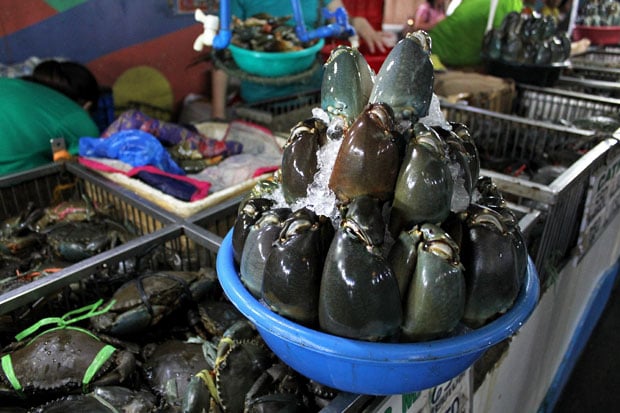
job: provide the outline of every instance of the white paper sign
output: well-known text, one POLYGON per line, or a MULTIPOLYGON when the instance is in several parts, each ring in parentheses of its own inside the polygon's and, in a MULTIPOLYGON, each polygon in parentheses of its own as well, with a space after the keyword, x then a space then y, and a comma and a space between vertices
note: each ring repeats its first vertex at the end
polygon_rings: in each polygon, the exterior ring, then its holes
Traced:
POLYGON ((471 367, 453 379, 436 387, 418 392, 407 394, 391 396, 383 401, 374 411, 376 413, 470 413, 472 410, 472 369, 471 367))
POLYGON ((600 234, 606 227, 608 222, 615 217, 620 208, 620 156, 618 156, 591 175, 580 228, 580 232, 577 244, 579 255, 583 256, 598 238, 600 234))

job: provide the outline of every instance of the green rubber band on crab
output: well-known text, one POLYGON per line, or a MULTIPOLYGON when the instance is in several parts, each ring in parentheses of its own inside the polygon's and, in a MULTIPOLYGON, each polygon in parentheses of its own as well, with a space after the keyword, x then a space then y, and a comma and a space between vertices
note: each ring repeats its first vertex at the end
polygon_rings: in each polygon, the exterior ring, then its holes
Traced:
POLYGON ((13 368, 12 360, 10 354, 5 354, 1 360, 1 365, 4 373, 11 385, 16 391, 20 393, 23 388, 16 375, 13 368))
MULTIPOLYGON (((56 329, 68 328, 68 325, 76 322, 108 312, 115 302, 115 300, 111 300, 104 308, 97 310, 98 307, 103 303, 103 299, 98 300, 98 301, 86 306, 68 312, 61 317, 50 317, 44 318, 19 333, 15 336, 16 340, 20 341, 24 338, 29 336, 45 325, 56 324, 57 328, 48 329, 36 336, 33 340, 46 332, 56 329), (73 318, 70 317, 77 315, 77 317, 73 318)), ((96 338, 92 333, 87 330, 76 327, 72 327, 75 329, 80 330, 96 338)))
POLYGON ((88 392, 90 383, 93 379, 95 375, 104 364, 109 359, 116 349, 116 348, 110 345, 105 345, 98 353, 93 360, 87 369, 84 375, 82 380, 82 384, 83 392, 86 393, 88 392))

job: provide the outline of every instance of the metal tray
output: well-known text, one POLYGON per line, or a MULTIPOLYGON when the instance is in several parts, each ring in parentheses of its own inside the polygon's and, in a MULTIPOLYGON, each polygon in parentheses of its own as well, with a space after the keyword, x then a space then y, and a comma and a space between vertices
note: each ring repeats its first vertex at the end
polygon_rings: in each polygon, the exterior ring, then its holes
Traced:
POLYGON ((580 78, 584 78, 614 82, 620 81, 620 53, 602 50, 590 50, 583 54, 571 57, 571 67, 564 70, 564 75, 580 78))
POLYGON ((620 98, 620 83, 616 81, 602 80, 580 77, 576 77, 572 75, 560 75, 559 80, 555 87, 563 89, 569 90, 601 96, 620 98))

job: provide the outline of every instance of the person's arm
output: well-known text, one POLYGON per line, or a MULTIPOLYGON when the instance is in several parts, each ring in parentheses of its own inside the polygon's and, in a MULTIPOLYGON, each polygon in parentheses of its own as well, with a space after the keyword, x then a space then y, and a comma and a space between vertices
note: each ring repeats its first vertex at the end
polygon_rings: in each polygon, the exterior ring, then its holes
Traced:
MULTIPOLYGON (((366 18, 360 16, 358 17, 349 15, 349 21, 356 31, 358 36, 362 39, 367 46, 370 52, 373 53, 377 50, 382 53, 386 52, 388 44, 387 40, 383 33, 375 30, 370 24, 366 18)), ((328 10, 333 11, 340 7, 345 8, 341 0, 331 0, 327 6, 328 10)))
POLYGON ((414 26, 414 30, 421 30, 428 31, 434 27, 442 18, 432 19, 432 13, 431 6, 427 3, 422 3, 418 8, 415 14, 413 26, 414 26))

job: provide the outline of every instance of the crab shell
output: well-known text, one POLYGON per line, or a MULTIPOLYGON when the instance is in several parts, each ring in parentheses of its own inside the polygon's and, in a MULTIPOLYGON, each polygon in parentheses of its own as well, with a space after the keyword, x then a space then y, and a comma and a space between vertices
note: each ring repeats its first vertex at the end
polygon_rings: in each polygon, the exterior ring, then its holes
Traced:
POLYGON ((363 56, 358 50, 345 45, 340 45, 333 50, 324 66, 324 72, 321 87, 321 106, 331 117, 338 116, 344 118, 347 124, 353 121, 362 111, 367 103, 374 84, 374 73, 363 56))
POLYGON ((330 244, 333 230, 330 220, 321 219, 313 212, 306 208, 301 208, 285 221, 279 236, 274 242, 266 262, 264 270, 261 296, 267 305, 275 312, 287 318, 307 326, 315 326, 318 321, 318 305, 321 277, 326 250, 325 246, 330 244))
POLYGON ((396 119, 402 119, 414 122, 428 114, 433 92, 434 70, 430 55, 430 37, 423 30, 408 34, 394 46, 386 58, 377 74, 372 92, 369 99, 369 103, 386 103, 393 109, 396 119))
POLYGON ((472 204, 468 211, 468 216, 465 222, 466 227, 462 244, 461 260, 466 270, 465 275, 467 294, 463 323, 475 329, 508 310, 512 305, 518 294, 523 276, 523 264, 515 243, 515 239, 506 225, 502 216, 492 209, 472 204))
POLYGON ((240 204, 238 214, 233 229, 233 235, 232 242, 234 259, 237 264, 240 263, 244 245, 251 226, 255 224, 265 211, 269 210, 273 206, 274 201, 266 198, 258 197, 249 197, 240 204))
POLYGON ((445 156, 446 150, 445 143, 434 130, 419 123, 414 126, 413 135, 409 141, 404 159, 398 175, 394 192, 394 197, 390 219, 390 232, 396 236, 405 228, 410 228, 414 225, 426 222, 433 223, 440 223, 446 219, 450 212, 453 190, 453 179, 445 156))
POLYGON ((197 303, 197 306, 201 324, 206 331, 211 336, 222 336, 227 329, 237 321, 244 319, 244 317, 231 302, 224 300, 214 300, 213 298, 207 297, 207 298, 197 303))
MULTIPOLYGON (((22 391, 24 395, 34 396, 43 394, 48 395, 56 395, 80 392, 84 389, 82 382, 86 372, 106 344, 85 331, 68 328, 47 331, 10 353, 14 372, 23 387, 22 391)), ((112 355, 97 371, 92 381, 87 386, 113 385, 123 383, 134 370, 135 358, 130 352, 115 350, 112 355)), ((4 370, 0 375, 0 396, 18 396, 17 392, 10 386, 4 370)))
POLYGON ((261 297, 264 268, 268 257, 272 249, 273 243, 278 237, 284 221, 291 213, 290 208, 276 208, 264 212, 255 225, 251 226, 250 230, 246 238, 240 264, 240 278, 242 282, 251 294, 258 299, 261 297))
POLYGON ((283 150, 281 166, 281 187, 285 199, 290 205, 299 199, 307 196, 308 188, 314 180, 314 177, 318 170, 318 149, 326 143, 326 126, 324 122, 316 118, 312 118, 299 123, 291 129, 291 133, 283 150))
POLYGON ((112 248, 131 239, 134 236, 126 228, 119 224, 110 220, 102 220, 100 221, 66 221, 46 229, 47 240, 54 254, 58 257, 71 262, 77 262, 95 255, 112 248))
POLYGON ((417 253, 415 269, 412 273, 404 303, 402 332, 401 341, 421 341, 433 339, 447 335, 457 326, 463 315, 465 304, 465 281, 463 273, 463 268, 459 260, 459 249, 455 242, 438 226, 431 224, 424 224, 414 228, 410 233, 413 238, 417 240, 417 253))
POLYGON ((288 366, 281 362, 277 362, 264 372, 259 377, 248 391, 245 398, 245 412, 250 413, 258 413, 276 411, 286 411, 297 412, 310 411, 310 396, 306 384, 307 380, 300 375, 288 366))
MULTIPOLYGON (((145 360, 143 367, 149 385, 157 394, 164 397, 169 405, 179 408, 184 404, 186 398, 196 396, 190 393, 190 381, 197 373, 203 370, 210 370, 213 366, 208 363, 203 352, 203 347, 201 343, 190 343, 177 340, 170 340, 157 345, 148 345, 144 350, 145 360)), ((208 394, 206 387, 203 393, 208 394)))
POLYGON ((34 413, 55 413, 76 412, 94 412, 98 413, 120 411, 136 413, 149 413, 155 411, 157 405, 155 395, 146 390, 133 390, 125 387, 117 386, 96 387, 91 393, 80 395, 70 395, 48 402, 41 406, 28 411, 34 413))
POLYGON ((363 195, 370 195, 383 201, 392 198, 401 158, 401 152, 402 145, 399 145, 398 138, 393 132, 393 113, 390 107, 384 104, 374 104, 367 107, 346 132, 335 161, 328 185, 341 203, 346 204, 353 198, 363 195))
POLYGON ((227 344, 227 350, 215 367, 215 380, 218 398, 222 407, 225 412, 243 412, 246 396, 256 381, 273 363, 275 355, 260 341, 256 340, 233 340, 227 344))
POLYGON ((199 301, 218 285, 215 269, 211 268, 204 268, 199 271, 161 271, 144 274, 123 284, 113 295, 114 303, 108 312, 91 318, 91 324, 95 330, 104 332, 114 335, 126 335, 139 333, 156 324, 164 317, 176 310, 184 300, 199 301))
POLYGON ((402 319, 402 309, 398 283, 391 268, 381 254, 373 251, 368 237, 361 229, 345 219, 335 235, 325 260, 320 290, 319 307, 319 322, 322 330, 331 334, 360 340, 377 341, 393 336, 398 332, 402 319))

